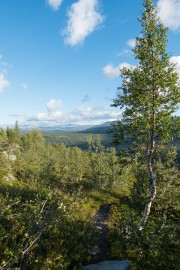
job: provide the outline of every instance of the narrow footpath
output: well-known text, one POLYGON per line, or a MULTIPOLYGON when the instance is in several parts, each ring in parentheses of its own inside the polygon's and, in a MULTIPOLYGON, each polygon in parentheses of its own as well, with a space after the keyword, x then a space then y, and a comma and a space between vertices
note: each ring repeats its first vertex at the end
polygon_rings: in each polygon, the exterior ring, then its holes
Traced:
POLYGON ((87 265, 80 269, 85 270, 127 270, 129 267, 131 263, 129 260, 121 260, 111 261, 110 258, 110 244, 108 240, 108 228, 107 224, 108 220, 108 215, 110 210, 111 204, 108 204, 101 206, 99 210, 96 213, 93 219, 96 235, 96 239, 95 244, 91 252, 91 264, 87 265))
POLYGON ((97 262, 95 263, 108 259, 110 255, 110 245, 108 239, 108 228, 107 223, 108 219, 108 215, 110 208, 110 204, 107 204, 100 207, 100 208, 96 213, 93 219, 95 229, 96 233, 96 239, 95 244, 93 248, 91 253, 92 255, 92 262, 97 262))

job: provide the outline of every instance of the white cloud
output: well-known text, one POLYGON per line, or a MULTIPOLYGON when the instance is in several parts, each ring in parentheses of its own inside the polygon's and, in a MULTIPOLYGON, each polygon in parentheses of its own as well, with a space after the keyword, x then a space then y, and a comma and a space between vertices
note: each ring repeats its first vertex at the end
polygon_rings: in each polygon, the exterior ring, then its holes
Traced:
POLYGON ((10 84, 10 83, 5 77, 3 73, 0 73, 0 92, 3 92, 7 86, 8 87, 10 84))
POLYGON ((61 5, 63 1, 64 0, 47 0, 47 2, 53 9, 57 11, 61 5))
POLYGON ((180 1, 178 0, 159 0, 157 4, 158 14, 160 17, 164 25, 168 27, 172 30, 180 30, 180 1))
MULTIPOLYGON (((107 79, 113 79, 119 77, 121 73, 120 72, 121 69, 125 67, 128 68, 133 68, 134 70, 135 66, 136 65, 130 65, 129 63, 125 62, 123 63, 122 63, 118 66, 114 66, 111 64, 106 65, 103 69, 103 73, 107 79)), ((180 73, 180 56, 174 56, 170 58, 170 61, 175 64, 177 65, 175 67, 177 71, 178 72, 180 73)))
POLYGON ((48 118, 46 113, 38 113, 34 118, 34 119, 39 120, 47 120, 48 118))
POLYGON ((30 121, 46 121, 44 122, 49 121, 64 120, 67 118, 61 111, 56 111, 58 112, 46 113, 38 113, 34 116, 31 115, 27 117, 27 120, 30 121))
POLYGON ((66 120, 69 118, 67 114, 66 116, 61 110, 62 105, 62 101, 60 99, 58 100, 52 99, 46 103, 47 112, 46 113, 42 112, 38 113, 35 115, 34 116, 30 115, 25 117, 26 121, 35 122, 42 122, 42 124, 44 124, 48 122, 61 122, 66 120))
POLYGON ((130 68, 134 68, 134 66, 129 64, 125 62, 123 64, 122 62, 119 66, 115 67, 111 64, 106 65, 103 69, 103 73, 107 79, 113 79, 119 76, 120 76, 120 69, 125 68, 123 67, 130 68))
MULTIPOLYGON (((114 66, 111 64, 106 65, 102 70, 103 70, 103 73, 107 79, 113 79, 119 77, 121 73, 120 70, 125 67, 126 68, 133 68, 134 70, 135 66, 136 65, 130 65, 129 63, 125 62, 123 63, 122 63, 118 66, 114 66)), ((179 72, 180 74, 180 56, 174 56, 170 58, 170 61, 175 64, 176 64, 176 68, 177 72, 179 72)))
POLYGON ((120 117, 120 113, 119 109, 113 108, 95 107, 79 106, 72 111, 67 113, 63 113, 62 111, 50 111, 37 113, 36 115, 28 115, 23 117, 22 115, 15 115, 16 119, 19 118, 21 123, 19 124, 24 124, 28 125, 28 123, 31 123, 29 124, 37 127, 38 126, 52 126, 70 124, 76 124, 81 125, 94 124, 103 123, 107 121, 113 121, 120 117))
POLYGON ((66 44, 73 46, 83 43, 86 37, 96 30, 97 27, 104 21, 104 17, 100 14, 98 10, 98 6, 99 0, 78 0, 76 3, 72 4, 68 12, 68 20, 67 25, 64 31, 64 40, 66 44))
POLYGON ((175 64, 176 64, 176 68, 177 72, 179 72, 180 74, 180 56, 174 56, 170 58, 170 61, 175 64))
POLYGON ((60 111, 57 111, 53 112, 49 115, 51 119, 55 120, 58 119, 56 120, 60 119, 59 120, 66 118, 66 116, 60 111))
POLYGON ((47 109, 49 113, 56 112, 60 111, 62 106, 62 102, 59 98, 59 100, 51 99, 51 100, 47 102, 46 107, 47 105, 47 109))
POLYGON ((60 124, 65 121, 69 119, 69 116, 64 114, 61 110, 62 105, 62 101, 60 99, 58 100, 52 99, 46 103, 47 112, 42 112, 38 113, 35 115, 30 115, 24 116, 24 118, 23 120, 21 115, 20 119, 21 117, 22 122, 27 121, 32 123, 32 122, 36 123, 37 121, 38 125, 48 125, 50 122, 55 124, 59 123, 60 124))
POLYGON ((110 64, 106 65, 103 69, 103 72, 106 77, 106 78, 111 79, 113 79, 119 76, 120 74, 120 72, 119 67, 114 67, 110 64))
POLYGON ((96 122, 102 123, 108 121, 112 121, 117 120, 118 117, 120 117, 120 113, 119 110, 115 109, 106 109, 103 107, 90 107, 80 106, 72 112, 71 117, 74 121, 74 122, 87 124, 90 123, 96 122))
POLYGON ((130 56, 131 55, 131 51, 128 49, 124 49, 118 53, 117 52, 117 56, 130 56))
POLYGON ((136 44, 136 39, 130 39, 127 41, 127 45, 131 48, 134 48, 136 44))
POLYGON ((120 113, 119 110, 115 109, 109 109, 102 107, 94 107, 88 106, 90 107, 82 106, 77 107, 74 111, 70 113, 69 118, 70 122, 78 124, 90 124, 103 123, 107 121, 112 121, 117 120, 118 117, 120 117, 120 113))

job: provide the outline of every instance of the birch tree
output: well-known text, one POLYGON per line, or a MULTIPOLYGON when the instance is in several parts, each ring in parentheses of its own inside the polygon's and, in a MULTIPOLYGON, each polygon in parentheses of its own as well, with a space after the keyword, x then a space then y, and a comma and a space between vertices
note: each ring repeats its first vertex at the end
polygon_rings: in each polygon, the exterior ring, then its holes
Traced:
POLYGON ((165 143, 171 140, 179 130, 178 125, 178 118, 174 116, 180 101, 180 85, 179 74, 175 71, 175 66, 170 60, 170 54, 166 51, 167 39, 167 29, 162 23, 157 14, 156 7, 151 0, 144 0, 142 15, 139 19, 142 28, 140 36, 136 38, 136 44, 133 50, 134 55, 138 62, 136 68, 125 68, 121 69, 122 84, 119 88, 119 93, 116 99, 113 100, 113 106, 123 108, 123 116, 121 121, 117 121, 114 125, 115 133, 115 142, 119 142, 131 133, 133 141, 146 147, 147 164, 147 168, 149 175, 149 195, 139 227, 140 231, 144 228, 151 210, 152 203, 156 196, 156 177, 153 170, 153 161, 158 142, 165 143))

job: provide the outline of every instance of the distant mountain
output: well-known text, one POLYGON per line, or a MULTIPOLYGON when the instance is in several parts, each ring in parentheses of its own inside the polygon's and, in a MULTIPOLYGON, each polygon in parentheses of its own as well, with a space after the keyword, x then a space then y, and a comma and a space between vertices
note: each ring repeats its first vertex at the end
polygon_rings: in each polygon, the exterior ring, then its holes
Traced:
POLYGON ((91 127, 86 129, 80 132, 82 133, 86 133, 99 134, 105 134, 110 132, 112 122, 105 122, 105 123, 91 127))
MULTIPOLYGON (((43 125, 25 124, 19 124, 20 130, 23 132, 28 132, 37 129, 42 131, 43 132, 77 132, 86 133, 103 134, 107 133, 110 128, 111 128, 111 123, 113 122, 105 122, 105 123, 98 125, 78 125, 74 124, 60 125, 43 125)), ((6 125, 2 126, 1 124, 0 128, 6 129, 7 127, 6 125)), ((14 125, 9 125, 9 128, 14 128, 14 125)))
POLYGON ((87 129, 92 127, 92 125, 80 125, 70 124, 66 124, 68 125, 64 125, 48 126, 41 126, 25 125, 20 125, 20 128, 22 132, 26 132, 36 129, 42 130, 40 131, 44 132, 79 132, 87 129))
POLYGON ((42 130, 40 131, 45 132, 75 132, 84 133, 101 134, 105 134, 110 130, 112 122, 105 122, 105 123, 98 125, 92 126, 94 125, 78 125, 74 124, 60 125, 46 126, 24 125, 20 125, 20 128, 22 132, 27 132, 36 129, 42 130))
POLYGON ((84 150, 88 150, 88 139, 92 134, 93 140, 96 140, 98 136, 99 137, 103 146, 108 147, 112 146, 112 133, 108 132, 111 126, 111 122, 106 122, 106 123, 99 125, 98 125, 91 127, 85 128, 85 126, 81 126, 78 128, 82 129, 78 131, 72 130, 74 129, 62 131, 56 130, 43 130, 42 133, 46 141, 55 144, 63 144, 69 147, 78 147, 84 150))

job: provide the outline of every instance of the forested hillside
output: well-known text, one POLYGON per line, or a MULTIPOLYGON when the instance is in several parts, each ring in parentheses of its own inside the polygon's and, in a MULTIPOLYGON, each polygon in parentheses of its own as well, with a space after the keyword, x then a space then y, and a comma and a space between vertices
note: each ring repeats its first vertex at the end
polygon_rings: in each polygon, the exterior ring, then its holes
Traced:
MULTIPOLYGON (((11 269, 28 270, 85 270, 84 266, 90 263, 98 263, 102 261, 125 260, 130 264, 130 270, 180 270, 180 261, 179 252, 180 248, 179 235, 180 205, 179 194, 180 164, 178 155, 180 132, 180 119, 176 115, 177 110, 180 103, 180 77, 166 49, 167 39, 167 29, 162 23, 158 16, 156 7, 151 0, 144 0, 142 15, 139 19, 141 26, 141 32, 135 41, 133 53, 137 62, 136 66, 125 65, 120 71, 122 81, 112 105, 121 111, 121 119, 112 122, 113 133, 105 133, 109 124, 89 128, 80 133, 48 132, 42 134, 38 129, 22 134, 17 121, 14 128, 0 129, 0 269, 5 270, 11 269), (117 146, 112 148, 112 141, 117 146)), ((61 100, 48 102, 48 116, 40 112, 39 117, 29 119, 38 120, 42 118, 49 121, 51 115, 63 117, 63 113, 58 111, 62 104, 61 100)), ((85 112, 89 120, 92 109, 88 108, 85 112)), ((75 115, 82 116, 82 108, 75 111, 75 115)), ((85 100, 90 99, 87 95, 85 100)))
POLYGON ((88 137, 92 135, 93 139, 100 138, 103 145, 107 147, 113 146, 112 145, 112 134, 109 134, 108 131, 103 133, 102 134, 100 130, 98 133, 88 132, 89 131, 85 132, 44 132, 42 133, 47 143, 49 142, 53 144, 61 144, 61 143, 67 146, 74 147, 76 146, 83 150, 87 150, 88 148, 88 146, 87 141, 88 137))
MULTIPOLYGON (((45 139, 46 143, 59 144, 63 144, 68 147, 73 147, 77 146, 78 147, 82 150, 88 150, 88 139, 91 135, 94 140, 95 140, 99 138, 101 142, 102 145, 107 148, 110 147, 115 147, 115 148, 117 152, 118 153, 123 150, 128 150, 128 148, 132 146, 132 141, 131 136, 127 136, 125 142, 124 140, 121 146, 121 147, 118 145, 113 143, 113 136, 114 134, 112 128, 112 122, 108 122, 110 123, 105 123, 102 125, 98 125, 91 128, 86 129, 82 131, 76 132, 58 132, 50 131, 46 132, 42 131, 42 134, 45 139)), ((180 139, 176 136, 166 147, 168 148, 172 146, 176 147, 177 151, 177 157, 176 157, 179 164, 180 164, 180 139)), ((22 137, 24 133, 23 131, 22 135, 22 137)))
POLYGON ((142 178, 146 180, 146 172, 143 155, 141 150, 135 154, 127 151, 117 156, 115 148, 104 148, 99 140, 94 141, 92 137, 88 137, 88 151, 83 151, 76 147, 70 148, 60 144, 46 144, 40 131, 31 131, 21 138, 18 126, 14 129, 1 130, 0 137, 1 150, 0 157, 0 189, 1 211, 0 238, 0 261, 1 269, 13 268, 26 269, 78 269, 89 262, 96 262, 96 258, 92 252, 97 233, 93 225, 93 217, 101 206, 109 204, 108 231, 108 239, 110 243, 109 258, 130 259, 133 263, 133 269, 151 269, 152 265, 159 265, 160 269, 178 269, 178 216, 179 212, 177 182, 179 173, 173 160, 176 154, 175 149, 171 148, 167 151, 160 148, 157 153, 158 183, 158 197, 153 209, 153 214, 150 218, 148 225, 148 232, 142 235, 137 231, 131 238, 127 231, 134 232, 139 220, 139 214, 143 208, 143 198, 147 191, 145 180, 141 185, 142 178))

